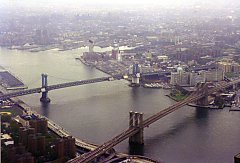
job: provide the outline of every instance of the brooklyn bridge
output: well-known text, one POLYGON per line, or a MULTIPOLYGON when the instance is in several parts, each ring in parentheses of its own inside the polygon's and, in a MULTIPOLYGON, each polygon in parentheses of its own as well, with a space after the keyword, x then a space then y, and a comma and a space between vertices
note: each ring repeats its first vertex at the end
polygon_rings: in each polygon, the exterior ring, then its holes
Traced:
MULTIPOLYGON (((162 110, 155 114, 149 117, 144 120, 143 117, 143 113, 133 112, 129 112, 129 128, 119 134, 103 144, 95 148, 89 152, 75 158, 69 161, 69 163, 73 163, 78 162, 85 163, 93 161, 103 154, 110 153, 112 148, 126 139, 129 138, 129 143, 144 144, 144 128, 149 126, 155 122, 173 112, 190 103, 195 102, 199 104, 205 104, 208 98, 208 96, 232 86, 238 85, 240 83, 240 79, 228 82, 222 82, 215 84, 215 87, 210 87, 209 83, 201 83, 196 86, 196 91, 188 95, 186 99, 162 110)), ((14 92, 4 94, 0 96, 0 100, 4 100, 9 98, 31 94, 38 93, 42 93, 41 102, 50 102, 50 99, 48 97, 48 91, 69 87, 101 82, 107 81, 111 81, 117 79, 123 79, 123 75, 117 75, 108 77, 104 77, 86 80, 65 83, 53 85, 48 85, 47 80, 47 75, 42 73, 42 87, 30 89, 14 92)))

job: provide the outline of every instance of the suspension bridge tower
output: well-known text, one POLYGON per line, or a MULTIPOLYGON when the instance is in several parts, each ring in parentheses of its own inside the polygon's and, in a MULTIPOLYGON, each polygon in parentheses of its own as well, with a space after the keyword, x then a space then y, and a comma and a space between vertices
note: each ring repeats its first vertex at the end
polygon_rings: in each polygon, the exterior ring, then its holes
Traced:
POLYGON ((141 113, 130 111, 129 114, 129 128, 138 128, 139 130, 139 132, 130 137, 129 138, 129 144, 136 144, 143 145, 144 143, 144 133, 142 125, 143 123, 143 113, 141 113))
POLYGON ((129 74, 132 74, 132 77, 130 86, 135 87, 139 87, 140 85, 140 81, 141 67, 139 64, 135 64, 132 66, 132 70, 131 68, 129 69, 133 72, 129 74))
POLYGON ((50 102, 50 98, 48 98, 48 93, 47 86, 48 88, 47 76, 48 78, 47 74, 43 74, 41 75, 42 77, 42 88, 41 89, 42 95, 40 99, 41 102, 45 103, 49 103, 50 102))

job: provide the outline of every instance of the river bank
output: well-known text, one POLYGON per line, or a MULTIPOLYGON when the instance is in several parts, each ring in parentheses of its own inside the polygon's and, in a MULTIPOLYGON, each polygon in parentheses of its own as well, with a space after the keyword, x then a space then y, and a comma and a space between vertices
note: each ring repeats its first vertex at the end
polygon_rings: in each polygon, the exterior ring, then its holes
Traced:
MULTIPOLYGON (((30 115, 34 115, 37 117, 46 119, 48 122, 48 129, 50 130, 60 137, 64 137, 71 136, 71 134, 62 127, 57 124, 48 118, 44 116, 39 114, 35 111, 32 110, 30 106, 25 103, 21 100, 16 97, 11 98, 12 103, 13 102, 17 109, 18 109, 22 110, 23 114, 30 115)), ((85 149, 87 151, 94 150, 97 146, 97 145, 90 143, 87 142, 74 137, 72 137, 76 139, 76 145, 77 147, 85 149)), ((10 93, 11 91, 5 89, 4 87, 0 86, 0 92, 2 92, 4 94, 10 93)))
POLYGON ((12 50, 18 50, 30 52, 40 52, 50 50, 65 51, 72 50, 76 49, 80 47, 86 47, 83 45, 68 46, 56 45, 57 44, 49 45, 39 45, 33 44, 35 45, 25 44, 27 45, 20 46, 16 46, 6 47, 7 49, 12 50))
POLYGON ((175 101, 178 102, 182 101, 186 98, 188 97, 186 96, 182 96, 184 95, 180 96, 172 96, 171 94, 167 94, 166 96, 175 101))
MULTIPOLYGON (((91 143, 88 142, 84 140, 79 139, 73 136, 66 130, 62 127, 45 116, 42 115, 33 110, 31 107, 18 98, 16 97, 12 97, 11 100, 16 108, 22 111, 21 115, 33 115, 39 118, 43 118, 47 120, 48 125, 48 129, 53 133, 57 135, 57 136, 61 138, 70 136, 76 139, 75 144, 76 145, 78 149, 77 151, 81 154, 83 154, 87 152, 92 151, 98 147, 98 145, 91 143)), ((122 158, 124 157, 127 161, 130 157, 132 160, 136 160, 138 162, 150 162, 148 163, 158 162, 154 160, 146 157, 136 156, 131 156, 127 154, 119 153, 115 153, 115 151, 113 149, 114 153, 113 153, 106 157, 107 160, 122 158)), ((2 92, 4 94, 10 93, 11 91, 12 90, 8 90, 1 86, 0 87, 0 92, 2 92)))
MULTIPOLYGON (((47 117, 66 129, 74 136, 86 140, 95 144, 101 144, 107 141, 128 127, 129 111, 143 112, 146 118, 169 106, 174 105, 174 101, 165 96, 170 91, 162 89, 157 90, 153 89, 146 89, 141 87, 134 89, 128 87, 128 82, 116 80, 111 82, 104 82, 96 84, 92 84, 48 92, 52 102, 46 108, 39 102, 40 94, 17 97, 27 104, 36 112, 47 117)), ((240 123, 239 114, 236 112, 230 112, 226 109, 215 111, 209 111, 206 109, 196 109, 185 106, 176 112, 165 118, 161 123, 157 123, 145 130, 144 135, 145 144, 143 149, 129 147, 128 141, 125 141, 115 147, 116 151, 133 154, 142 155, 158 160, 159 159, 165 162, 196 162, 197 158, 201 157, 203 163, 209 161, 221 163, 231 162, 235 154, 239 152, 239 147, 240 141, 239 137, 240 133, 236 124, 240 123), (225 133, 228 133, 229 139, 225 139, 225 133), (231 147, 226 150, 226 146, 231 147), (182 147, 185 144, 190 145, 182 147)), ((45 73, 49 74, 49 84, 56 84, 66 82, 66 80, 51 78, 50 76, 60 77, 69 81, 74 81, 97 78, 106 76, 106 74, 101 72, 94 68, 88 67, 83 64, 75 58, 82 54, 83 50, 76 50, 60 52, 55 50, 33 53, 14 50, 0 49, 0 65, 6 68, 18 77, 31 88, 39 87, 41 84, 40 77, 41 73, 45 73), (39 80, 31 86, 29 83, 39 80)))

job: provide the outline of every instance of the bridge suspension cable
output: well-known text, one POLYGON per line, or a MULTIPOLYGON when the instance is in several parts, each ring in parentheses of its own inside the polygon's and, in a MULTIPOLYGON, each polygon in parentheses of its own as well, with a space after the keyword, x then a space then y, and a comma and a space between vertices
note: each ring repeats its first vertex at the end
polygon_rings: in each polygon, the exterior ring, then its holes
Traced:
MULTIPOLYGON (((187 97, 184 101, 178 102, 175 104, 151 116, 145 120, 143 122, 142 126, 140 126, 141 128, 146 127, 155 122, 161 118, 177 110, 183 106, 189 103, 197 100, 202 98, 208 94, 212 94, 220 89, 228 87, 234 84, 236 84, 240 82, 240 80, 236 80, 236 81, 229 83, 224 83, 215 87, 211 89, 207 88, 209 87, 206 85, 202 87, 210 90, 206 91, 202 89, 198 89, 199 93, 194 93, 187 97)), ((69 162, 73 163, 77 162, 86 163, 90 161, 91 161, 115 146, 116 145, 127 138, 139 132, 140 128, 130 128, 121 133, 112 139, 106 142, 102 145, 97 148, 93 151, 86 154, 77 158, 75 158, 69 161, 69 162)))
POLYGON ((32 86, 36 83, 41 81, 39 78, 38 79, 34 79, 32 80, 26 84, 28 87, 32 86))
POLYGON ((72 79, 66 78, 58 77, 51 75, 49 75, 47 76, 55 79, 59 79, 65 81, 76 81, 78 79, 72 79))
MULTIPOLYGON (((235 84, 239 84, 240 83, 240 79, 234 81, 217 85, 213 88, 209 89, 207 86, 203 87, 204 89, 199 89, 199 92, 194 94, 194 93, 188 97, 183 101, 177 103, 153 115, 142 122, 142 126, 134 126, 133 128, 129 128, 115 137, 109 141, 100 146, 93 151, 89 153, 84 156, 69 161, 71 162, 77 162, 81 161, 84 162, 88 162, 99 156, 109 150, 122 141, 133 135, 137 133, 143 128, 148 126, 163 117, 171 113, 185 105, 189 103, 197 100, 202 98, 207 95, 211 94, 215 92, 228 87, 235 84), (203 90, 207 89, 207 91, 203 90)), ((93 79, 78 81, 66 83, 58 84, 47 86, 47 91, 58 89, 75 86, 87 84, 96 83, 106 81, 111 81, 109 77, 100 77, 102 78, 97 78, 93 79)), ((36 93, 40 93, 43 91, 41 87, 37 88, 35 88, 16 92, 8 93, 0 96, 1 100, 18 96, 22 96, 24 95, 36 93)), ((112 77, 120 78, 118 74, 112 77)))

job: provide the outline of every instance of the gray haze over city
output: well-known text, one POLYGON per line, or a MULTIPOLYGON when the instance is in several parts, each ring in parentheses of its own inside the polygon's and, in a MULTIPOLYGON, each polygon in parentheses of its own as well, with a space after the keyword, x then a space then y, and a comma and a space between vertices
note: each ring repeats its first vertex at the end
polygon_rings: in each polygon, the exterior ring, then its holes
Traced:
MULTIPOLYGON (((168 163, 209 163, 222 163, 233 162, 234 156, 240 152, 239 146, 240 142, 239 118, 240 98, 240 92, 233 86, 229 88, 229 83, 240 80, 240 0, 71 0, 0 0, 0 73, 1 91, 6 88, 5 93, 23 91, 27 88, 32 89, 39 94, 33 96, 30 90, 23 97, 21 93, 18 101, 1 101, 5 108, 27 104, 29 113, 40 115, 48 119, 53 131, 58 135, 64 133, 68 136, 73 136, 72 142, 82 140, 91 143, 85 148, 78 144, 72 143, 73 155, 65 157, 69 160, 95 149, 91 144, 100 145, 110 140, 119 133, 125 133, 126 129, 132 129, 128 136, 130 142, 121 140, 118 145, 114 146, 114 150, 108 150, 106 144, 100 146, 100 151, 106 152, 98 154, 98 160, 106 160, 110 158, 120 159, 118 153, 125 153, 131 155, 139 155, 168 163), (131 117, 151 118, 145 124, 144 137, 139 138, 142 129, 136 134, 135 130, 141 127, 132 125, 131 117), (208 96, 206 89, 217 90, 208 96), (48 91, 48 85, 55 85, 48 91), (65 83, 70 88, 66 88, 61 83, 65 83), (188 105, 181 105, 182 100, 188 105), (219 91, 219 87, 227 88, 219 91), (16 87, 11 86, 12 82, 16 87)), ((50 152, 44 157, 33 155, 37 160, 44 159, 49 162, 59 157, 50 152)))
POLYGON ((115 6, 119 5, 124 6, 135 5, 131 7, 133 7, 136 5, 143 6, 147 5, 151 6, 152 5, 156 5, 164 7, 176 7, 193 6, 191 5, 200 6, 206 6, 204 7, 211 5, 214 7, 220 6, 224 7, 229 6, 238 6, 240 2, 237 0, 210 0, 212 1, 204 0, 167 0, 169 1, 161 0, 123 0, 119 1, 111 0, 67 0, 69 1, 61 0, 53 0, 49 1, 45 0, 20 0, 22 1, 16 0, 1 0, 1 6, 6 6, 19 5, 33 7, 39 7, 51 5, 51 6, 55 6, 68 7, 65 5, 69 5, 73 7, 78 7, 75 5, 90 5, 94 6, 103 5, 115 6))

